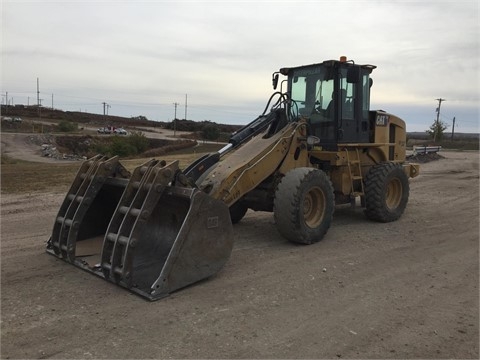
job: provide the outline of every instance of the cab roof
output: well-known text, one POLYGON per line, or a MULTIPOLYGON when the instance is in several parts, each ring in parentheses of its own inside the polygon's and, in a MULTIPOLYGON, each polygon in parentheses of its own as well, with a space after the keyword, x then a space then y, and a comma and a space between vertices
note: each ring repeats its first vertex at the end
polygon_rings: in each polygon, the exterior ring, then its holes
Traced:
POLYGON ((377 67, 375 65, 367 64, 362 65, 358 64, 356 64, 351 60, 347 61, 345 57, 345 60, 326 60, 320 63, 317 63, 292 67, 288 67, 282 68, 280 69, 280 73, 283 75, 288 75, 288 74, 291 70, 303 68, 312 67, 327 66, 332 67, 336 65, 348 64, 358 66, 362 68, 367 69, 371 71, 377 67))

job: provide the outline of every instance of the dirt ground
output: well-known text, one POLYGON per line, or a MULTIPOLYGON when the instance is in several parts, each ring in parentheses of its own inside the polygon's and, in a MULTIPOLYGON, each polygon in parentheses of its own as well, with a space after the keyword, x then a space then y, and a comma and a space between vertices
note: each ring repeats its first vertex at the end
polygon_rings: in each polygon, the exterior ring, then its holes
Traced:
POLYGON ((361 209, 337 208, 332 226, 325 239, 312 246, 294 245, 281 238, 274 226, 272 213, 250 213, 234 227, 235 245, 231 258, 223 270, 212 278, 177 292, 157 302, 151 302, 46 254, 44 249, 53 227, 53 221, 64 195, 56 192, 1 196, 1 358, 318 358, 479 358, 479 152, 443 152, 444 159, 422 165, 420 176, 411 180, 410 202, 404 215, 398 222, 384 224, 367 221, 361 209))
MULTIPOLYGON (((46 163, 58 163, 58 160, 46 157, 41 156, 41 147, 35 144, 29 140, 29 136, 24 134, 10 133, 1 133, 1 147, 2 153, 14 159, 39 162, 46 163)), ((38 135, 33 135, 32 133, 31 137, 37 137, 38 135)))

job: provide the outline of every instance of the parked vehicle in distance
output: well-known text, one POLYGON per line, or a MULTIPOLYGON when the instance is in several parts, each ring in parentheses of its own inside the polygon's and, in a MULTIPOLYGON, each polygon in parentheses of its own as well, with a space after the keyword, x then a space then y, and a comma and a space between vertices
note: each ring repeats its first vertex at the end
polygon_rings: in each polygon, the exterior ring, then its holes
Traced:
POLYGON ((118 128, 114 130, 115 135, 116 134, 123 135, 127 135, 127 131, 125 129, 121 128, 118 128))
POLYGON ((97 131, 97 133, 102 134, 111 134, 112 132, 109 128, 105 127, 101 128, 100 127, 97 131))
POLYGON ((15 118, 9 117, 2 117, 2 121, 4 121, 10 123, 21 123, 22 121, 23 120, 19 117, 13 117, 15 118))

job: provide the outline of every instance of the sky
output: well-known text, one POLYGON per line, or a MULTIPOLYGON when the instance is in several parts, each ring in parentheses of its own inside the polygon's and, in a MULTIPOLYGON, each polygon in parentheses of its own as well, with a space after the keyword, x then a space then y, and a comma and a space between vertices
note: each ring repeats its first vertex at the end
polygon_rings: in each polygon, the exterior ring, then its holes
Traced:
POLYGON ((345 55, 359 64, 372 64, 377 66, 372 75, 371 109, 382 109, 400 117, 407 122, 407 131, 426 131, 436 118, 439 98, 446 99, 441 103, 440 120, 449 126, 446 131, 450 131, 455 117, 455 132, 479 132, 480 84, 480 61, 479 0, 445 0, 385 1, 378 0, 334 1, 274 1, 254 0, 233 1, 131 0, 78 1, 2 0, 1 5, 1 104, 37 104, 37 78, 42 106, 72 111, 80 111, 103 114, 105 102, 109 114, 128 117, 141 115, 155 121, 172 121, 176 117, 197 121, 207 120, 228 124, 246 124, 261 114, 272 92, 271 74, 283 67, 313 64, 345 55))

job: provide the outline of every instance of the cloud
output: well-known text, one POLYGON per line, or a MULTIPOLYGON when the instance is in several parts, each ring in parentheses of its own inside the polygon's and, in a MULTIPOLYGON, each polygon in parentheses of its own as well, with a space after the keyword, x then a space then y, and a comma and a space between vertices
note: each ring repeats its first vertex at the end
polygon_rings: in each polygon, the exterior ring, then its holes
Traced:
POLYGON ((108 1, 96 2, 70 1, 63 2, 30 1, 26 2, 4 1, 3 6, 2 43, 2 91, 14 94, 21 101, 23 94, 35 92, 35 78, 40 77, 42 91, 55 94, 59 99, 64 95, 72 104, 78 98, 75 108, 83 107, 82 98, 95 99, 99 103, 107 99, 117 105, 110 110, 124 116, 139 110, 156 120, 166 120, 172 117, 172 102, 183 102, 185 94, 189 94, 193 117, 218 121, 241 118, 244 124, 252 119, 242 117, 261 112, 272 91, 270 75, 281 67, 315 63, 345 55, 359 63, 370 63, 378 66, 373 75, 372 101, 376 104, 391 104, 429 111, 435 98, 442 97, 465 109, 470 121, 478 121, 479 93, 478 73, 479 63, 479 6, 477 1, 336 1, 108 1), (246 106, 260 106, 253 110, 246 106))

